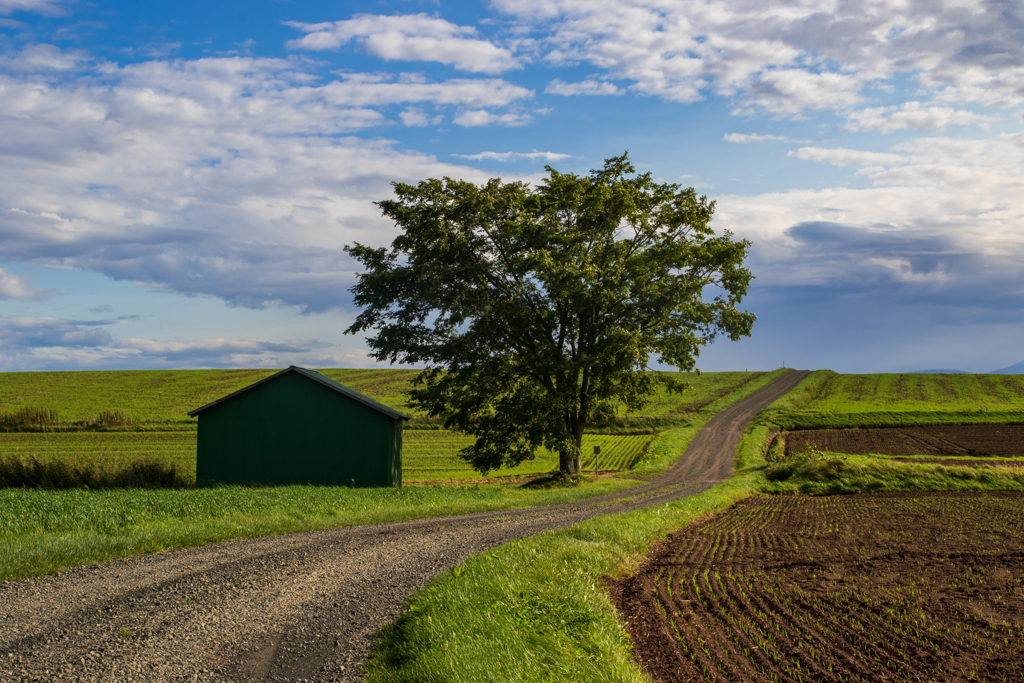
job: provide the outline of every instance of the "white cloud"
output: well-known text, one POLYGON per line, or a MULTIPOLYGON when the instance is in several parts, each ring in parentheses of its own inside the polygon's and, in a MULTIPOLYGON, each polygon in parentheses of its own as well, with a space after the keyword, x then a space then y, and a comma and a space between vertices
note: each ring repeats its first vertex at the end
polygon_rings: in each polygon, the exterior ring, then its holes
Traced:
POLYGON ((432 117, 428 115, 420 109, 412 107, 403 111, 399 115, 403 125, 410 127, 420 127, 433 124, 434 125, 440 124, 444 119, 443 115, 437 115, 432 117))
POLYGON ((568 96, 585 95, 620 95, 623 91, 613 84, 606 81, 597 81, 589 79, 580 82, 572 83, 568 83, 564 82, 559 79, 553 79, 545 89, 545 93, 568 96))
POLYGON ((922 138, 894 145, 888 153, 806 147, 791 153, 795 158, 862 167, 858 172, 872 182, 872 187, 789 191, 745 197, 720 196, 714 224, 755 242, 752 265, 761 285, 839 285, 849 291, 876 283, 897 283, 915 289, 906 297, 928 296, 941 303, 973 310, 995 307, 1020 310, 1024 295, 1019 276, 1024 251, 1024 153, 1024 132, 974 140, 943 137, 922 138))
POLYGON ((294 364, 322 367, 364 366, 366 362, 365 351, 312 340, 289 340, 282 342, 242 339, 161 340, 127 337, 115 337, 107 328, 117 324, 117 320, 82 321, 48 317, 0 317, 0 366, 6 370, 25 369, 43 369, 201 367, 281 367, 294 364))
POLYGON ((525 125, 533 120, 529 114, 513 112, 497 114, 484 110, 466 110, 453 117, 453 123, 466 127, 476 127, 490 125, 499 125, 512 127, 525 125))
POLYGON ((0 14, 10 14, 17 11, 37 12, 45 15, 59 14, 61 11, 62 0, 0 0, 0 14))
POLYGON ((733 113, 753 115, 762 110, 773 113, 794 116, 808 110, 833 109, 844 109, 860 102, 861 98, 859 92, 863 84, 862 79, 854 76, 832 72, 816 73, 801 69, 784 69, 764 72, 745 89, 742 106, 733 113))
POLYGON ((363 14, 348 20, 313 24, 287 21, 288 25, 308 34, 301 38, 287 42, 289 49, 316 50, 336 49, 356 39, 368 53, 390 60, 427 61, 453 65, 458 70, 493 74, 520 67, 519 63, 509 50, 475 37, 477 33, 475 28, 456 24, 424 14, 387 16, 363 14))
POLYGON ((519 100, 533 98, 533 91, 500 79, 451 79, 440 82, 430 82, 416 75, 404 74, 395 79, 374 74, 352 74, 342 76, 340 80, 320 86, 296 89, 296 100, 319 99, 336 106, 366 107, 381 106, 398 103, 429 103, 437 105, 461 105, 469 107, 497 107, 506 106, 519 100))
POLYGON ((759 112, 795 117, 814 110, 844 111, 864 103, 866 87, 886 87, 886 81, 902 73, 918 79, 926 93, 953 103, 976 102, 991 106, 1011 106, 1024 102, 1024 22, 1015 3, 895 3, 879 0, 840 4, 830 0, 806 0, 786 4, 692 0, 594 0, 494 0, 491 5, 516 21, 518 30, 530 32, 540 52, 538 59, 554 65, 585 62, 612 78, 633 81, 633 91, 688 103, 712 94, 736 99, 736 113, 746 115, 759 112))
POLYGON ((34 301, 38 301, 48 298, 57 293, 51 290, 46 290, 31 286, 23 277, 8 273, 6 269, 0 267, 0 299, 16 299, 34 301))
MULTIPOLYGON (((347 307, 355 266, 341 249, 354 241, 377 245, 389 244, 395 231, 371 202, 392 196, 391 181, 411 182, 445 175, 483 181, 486 175, 470 167, 440 162, 430 155, 396 150, 392 141, 359 139, 349 134, 387 121, 377 110, 339 100, 339 91, 363 93, 363 102, 398 102, 403 88, 409 97, 454 101, 517 97, 530 92, 490 78, 481 86, 386 79, 351 78, 338 84, 315 85, 316 76, 290 60, 230 58, 139 63, 123 67, 102 63, 57 84, 42 78, 0 76, 0 237, 8 260, 91 270, 163 291, 216 296, 235 306, 258 307, 281 304, 312 311, 347 307)), ((507 125, 524 121, 524 115, 483 112, 475 123, 507 125)))
POLYGON ((907 156, 898 154, 875 152, 838 148, 802 147, 787 154, 800 159, 824 162, 837 166, 858 165, 875 165, 888 166, 907 162, 907 156))
POLYGON ((92 61, 86 53, 79 51, 63 51, 54 45, 46 44, 34 44, 25 47, 13 55, 6 55, 0 56, 0 68, 17 72, 53 71, 57 72, 77 70, 92 61))
POLYGON ((950 125, 988 125, 998 120, 996 117, 978 114, 966 110, 937 106, 929 106, 913 100, 900 106, 866 108, 851 112, 847 116, 848 122, 841 127, 848 131, 875 131, 885 133, 906 129, 919 129, 944 128, 950 125))
POLYGON ((551 162, 574 158, 577 158, 568 154, 549 152, 539 152, 535 150, 529 153, 505 152, 483 152, 471 155, 457 154, 453 154, 450 156, 472 160, 491 160, 505 162, 509 162, 523 160, 528 160, 532 162, 540 160, 551 162))

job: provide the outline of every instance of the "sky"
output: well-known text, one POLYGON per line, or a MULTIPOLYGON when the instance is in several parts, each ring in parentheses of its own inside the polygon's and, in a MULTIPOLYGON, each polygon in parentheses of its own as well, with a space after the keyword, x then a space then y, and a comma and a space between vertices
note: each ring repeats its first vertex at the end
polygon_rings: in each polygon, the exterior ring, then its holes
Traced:
POLYGON ((1015 0, 494 0, 487 2, 212 0, 165 3, 71 0, 0 0, 0 371, 210 367, 375 367, 362 337, 342 334, 357 314, 349 292, 359 268, 342 250, 354 242, 385 247, 398 233, 372 202, 391 197, 391 184, 448 176, 480 183, 492 177, 539 182, 546 167, 583 174, 627 150, 639 171, 695 189, 717 202, 712 227, 752 241, 748 266, 757 277, 743 307, 759 315, 751 339, 716 341, 702 352, 698 367, 706 371, 793 367, 855 372, 895 372, 942 368, 987 372, 1024 360, 1024 5, 1015 0))

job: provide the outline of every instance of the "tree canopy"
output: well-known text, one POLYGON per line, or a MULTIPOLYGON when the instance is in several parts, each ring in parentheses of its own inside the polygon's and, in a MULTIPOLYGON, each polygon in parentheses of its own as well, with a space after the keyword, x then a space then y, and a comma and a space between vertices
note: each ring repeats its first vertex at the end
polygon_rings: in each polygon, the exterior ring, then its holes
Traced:
POLYGON ((612 414, 617 401, 634 411, 641 408, 663 377, 647 371, 651 357, 685 371, 693 370, 701 348, 721 333, 734 340, 750 334, 756 315, 737 309, 754 276, 743 266, 750 244, 709 227, 715 203, 678 184, 653 182, 650 174, 636 174, 625 153, 586 176, 559 173, 552 168, 539 186, 493 179, 482 185, 448 178, 424 180, 417 185, 393 183, 396 198, 376 203, 402 230, 388 249, 355 244, 345 248, 365 269, 351 290, 362 311, 345 333, 369 332, 370 355, 380 361, 425 365, 411 392, 411 405, 443 419, 445 426, 478 437, 460 455, 483 473, 530 459, 540 445, 559 453, 561 472, 576 473, 580 469, 582 436, 587 425, 612 414))

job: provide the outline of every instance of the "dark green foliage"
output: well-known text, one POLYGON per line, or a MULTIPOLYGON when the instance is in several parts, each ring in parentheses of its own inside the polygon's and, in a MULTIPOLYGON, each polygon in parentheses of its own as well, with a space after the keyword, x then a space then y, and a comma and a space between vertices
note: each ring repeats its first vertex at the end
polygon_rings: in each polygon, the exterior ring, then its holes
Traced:
POLYGON ((124 467, 105 469, 94 464, 82 464, 74 465, 62 460, 43 460, 31 456, 27 458, 8 457, 0 459, 0 488, 74 489, 78 488, 97 489, 120 488, 191 488, 193 484, 192 478, 181 473, 172 465, 146 458, 141 458, 124 467))
POLYGON ((55 429, 59 424, 59 417, 56 409, 41 407, 23 407, 12 412, 0 412, 0 431, 44 431, 55 429))
POLYGON ((352 291, 362 312, 347 333, 374 331, 368 341, 376 360, 427 365, 410 393, 412 407, 445 419, 445 427, 472 434, 477 440, 460 454, 481 472, 520 464, 542 446, 559 454, 561 472, 574 473, 580 469, 582 436, 587 426, 613 422, 617 404, 634 411, 641 409, 661 381, 676 386, 671 376, 645 372, 651 356, 683 370, 693 370, 701 347, 722 333, 734 340, 749 334, 756 316, 737 308, 753 277, 742 265, 750 243, 716 235, 709 226, 715 204, 676 184, 655 184, 649 174, 630 177, 635 171, 624 154, 584 177, 552 170, 539 188, 493 180, 481 186, 448 178, 394 186, 397 199, 377 203, 403 231, 388 249, 354 245, 345 249, 366 267, 352 291))

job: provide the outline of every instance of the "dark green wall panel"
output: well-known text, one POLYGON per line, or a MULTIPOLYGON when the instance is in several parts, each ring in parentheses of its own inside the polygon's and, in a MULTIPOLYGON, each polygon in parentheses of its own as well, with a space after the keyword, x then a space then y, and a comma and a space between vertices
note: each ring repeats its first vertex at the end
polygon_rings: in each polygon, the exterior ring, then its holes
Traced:
POLYGON ((273 485, 300 484, 374 486, 397 486, 401 484, 401 422, 298 373, 285 373, 278 377, 210 407, 199 414, 197 457, 197 480, 200 484, 223 483, 243 483, 273 485))

